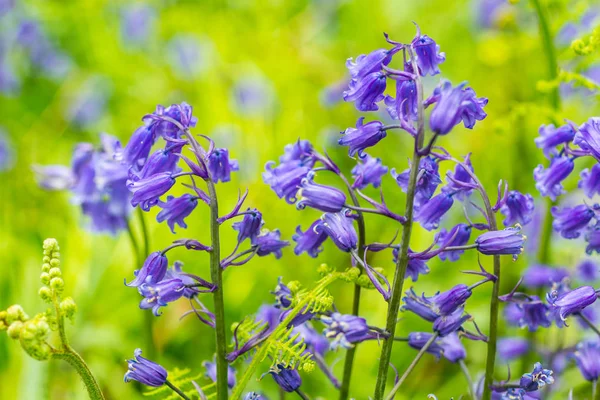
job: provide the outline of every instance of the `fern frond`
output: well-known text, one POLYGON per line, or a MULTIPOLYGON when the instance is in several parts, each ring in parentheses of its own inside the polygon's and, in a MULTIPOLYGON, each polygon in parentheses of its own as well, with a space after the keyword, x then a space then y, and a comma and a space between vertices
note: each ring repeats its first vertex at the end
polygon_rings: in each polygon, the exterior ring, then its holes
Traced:
MULTIPOLYGON (((176 368, 173 370, 168 372, 168 377, 169 381, 182 390, 189 398, 197 397, 198 393, 191 381, 196 381, 202 377, 202 373, 195 375, 190 374, 190 369, 180 369, 176 368)), ((144 392, 144 396, 147 396, 159 398, 163 400, 175 400, 180 397, 175 393, 174 394, 168 386, 164 385, 144 392)), ((215 386, 213 383, 202 388, 204 390, 215 386)))
POLYGON ((306 303, 305 309, 310 312, 315 313, 320 313, 329 310, 333 304, 333 297, 327 289, 323 288, 316 291, 310 291, 306 289, 301 289, 296 293, 292 299, 292 307, 296 307, 299 303, 306 303))
POLYGON ((240 347, 244 344, 259 332, 265 329, 268 325, 268 323, 262 320, 255 321, 255 317, 247 317, 239 323, 235 323, 231 326, 231 330, 236 336, 240 347))
POLYGON ((312 360, 312 354, 307 352, 305 354, 306 346, 299 333, 293 335, 293 326, 279 333, 266 344, 267 350, 263 355, 261 361, 265 360, 268 357, 272 359, 271 367, 272 369, 278 366, 282 366, 285 368, 299 369, 310 373, 314 368, 314 363, 312 360))

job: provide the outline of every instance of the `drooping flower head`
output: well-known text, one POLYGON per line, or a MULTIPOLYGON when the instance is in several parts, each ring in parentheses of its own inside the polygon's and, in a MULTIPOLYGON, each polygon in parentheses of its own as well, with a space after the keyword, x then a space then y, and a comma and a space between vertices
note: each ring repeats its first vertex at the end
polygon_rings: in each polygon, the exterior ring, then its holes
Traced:
POLYGON ((165 279, 155 283, 142 283, 138 289, 140 293, 144 298, 139 305, 140 309, 152 309, 154 316, 161 316, 160 308, 169 305, 167 304, 177 300, 184 296, 186 285, 182 280, 178 278, 172 279, 165 279))
POLYGON ((453 363, 457 363, 460 361, 465 359, 467 355, 466 350, 463 345, 458 334, 455 332, 444 337, 440 339, 440 343, 443 349, 443 356, 451 362, 453 363))
POLYGON ((243 218, 242 221, 234 223, 232 226, 234 230, 238 231, 238 236, 237 240, 240 243, 247 239, 254 241, 259 234, 264 223, 262 217, 262 213, 256 209, 251 209, 249 208, 243 218))
POLYGON ((453 195, 448 193, 440 193, 431 199, 417 210, 414 217, 415 221, 419 222, 423 228, 429 231, 433 230, 437 228, 442 217, 449 211, 453 204, 453 195))
POLYGON ((353 224, 354 219, 351 216, 351 210, 345 209, 336 213, 327 213, 322 216, 322 223, 316 227, 316 232, 325 232, 332 240, 340 250, 348 252, 357 248, 358 238, 356 231, 353 224))
POLYGON ((548 302, 563 322, 570 315, 575 314, 580 312, 588 306, 594 303, 597 299, 597 295, 595 289, 590 286, 583 286, 576 289, 560 294, 557 290, 553 290, 552 292, 548 293, 546 297, 548 302))
POLYGON ((359 55, 354 62, 352 58, 347 58, 346 65, 352 79, 361 79, 372 73, 380 71, 383 66, 387 66, 390 62, 394 54, 398 50, 394 49, 390 50, 386 49, 377 49, 366 55, 359 55))
POLYGON ((510 191, 506 199, 506 203, 500 208, 500 212, 506 217, 503 222, 505 226, 511 226, 517 224, 525 225, 532 221, 534 209, 534 202, 533 197, 529 194, 523 194, 515 190, 510 191))
POLYGON ((537 390, 545 385, 554 383, 553 371, 542 367, 540 362, 535 363, 533 371, 531 373, 527 373, 522 376, 520 380, 520 385, 524 390, 528 392, 532 392, 537 390))
POLYGON ((124 381, 127 382, 134 380, 148 386, 157 387, 162 386, 166 382, 168 374, 166 370, 161 366, 141 356, 142 352, 139 348, 134 351, 134 358, 127 360, 128 364, 128 370, 125 374, 124 381))
POLYGON ((280 388, 286 392, 293 392, 297 390, 302 384, 302 380, 297 370, 295 369, 287 368, 282 365, 277 365, 275 369, 271 370, 270 373, 273 378, 280 388))
POLYGON ((159 203, 160 197, 168 192, 175 183, 175 179, 170 172, 164 172, 136 181, 128 181, 128 185, 129 189, 133 194, 131 201, 132 206, 140 206, 144 211, 148 211, 153 206, 159 203))
POLYGON ((357 165, 351 171, 354 178, 354 182, 352 187, 361 190, 371 185, 377 189, 381 184, 382 178, 388 171, 388 168, 382 164, 381 159, 365 154, 365 158, 358 161, 357 165))
POLYGON ((211 177, 214 182, 229 182, 231 178, 231 172, 240 170, 237 160, 231 160, 229 157, 229 151, 225 148, 215 148, 208 156, 208 168, 211 177))
POLYGON ((580 126, 572 142, 600 162, 600 117, 593 117, 580 126))
MULTIPOLYGON (((408 345, 413 348, 417 350, 421 350, 429 341, 433 335, 433 334, 425 332, 411 332, 408 336, 408 345)), ((432 354, 438 359, 443 355, 444 349, 439 340, 437 340, 430 344, 426 351, 428 353, 432 354)))
POLYGON ((585 204, 581 204, 572 208, 565 207, 561 209, 555 206, 551 210, 554 220, 552 224, 554 231, 559 232, 561 236, 567 239, 573 239, 579 237, 582 231, 587 227, 590 222, 596 215, 595 210, 600 209, 600 205, 595 204, 592 208, 585 204))
POLYGON ((588 340, 590 341, 585 341, 578 344, 575 351, 571 356, 575 361, 578 368, 585 379, 591 382, 595 382, 600 376, 600 345, 597 340, 588 340))
POLYGON ((449 81, 443 81, 441 85, 437 87, 432 95, 426 102, 426 104, 436 103, 430 115, 430 127, 432 131, 439 135, 445 135, 451 131, 451 129, 462 121, 466 128, 472 129, 477 121, 483 120, 487 115, 482 109, 487 103, 487 98, 477 98, 472 88, 465 88, 466 83, 462 83, 454 88, 449 81))
POLYGON ((155 284, 162 280, 167 272, 168 264, 168 259, 162 252, 158 251, 150 254, 146 259, 141 269, 134 271, 135 279, 126 286, 138 287, 146 282, 155 284))
POLYGON ((490 255, 513 255, 513 259, 517 259, 518 255, 522 253, 524 242, 526 237, 520 233, 522 228, 518 225, 511 227, 498 231, 490 231, 482 234, 474 241, 478 245, 477 249, 483 254, 490 255))
POLYGON ((600 194, 600 164, 594 164, 591 169, 585 169, 581 171, 580 175, 580 179, 578 183, 578 188, 582 189, 587 197, 592 198, 596 194, 600 194))
POLYGON ((365 112, 368 111, 377 111, 380 107, 376 104, 385 98, 383 94, 387 85, 387 79, 385 74, 381 72, 373 72, 361 78, 352 78, 347 89, 343 94, 345 102, 354 102, 357 110, 365 112))
POLYGON ((572 159, 566 156, 557 156, 552 159, 550 165, 546 170, 541 164, 536 167, 534 171, 534 178, 536 182, 536 187, 542 196, 546 196, 554 201, 559 196, 564 193, 564 190, 561 182, 568 177, 575 167, 572 159))
POLYGON ((307 206, 327 213, 335 213, 341 211, 346 202, 346 195, 338 189, 330 186, 322 185, 313 182, 313 175, 309 174, 301 183, 301 188, 299 192, 300 198, 297 204, 297 209, 303 209, 307 206))
MULTIPOLYGON (((424 204, 430 200, 438 186, 442 181, 438 172, 439 168, 437 160, 433 157, 428 156, 421 159, 419 163, 419 167, 418 178, 416 184, 414 201, 415 209, 419 209, 424 204)), ((401 173, 397 174, 395 169, 393 168, 390 173, 404 193, 407 193, 410 173, 410 168, 405 170, 401 173)))
POLYGON ((600 266, 595 260, 591 259, 585 259, 578 263, 576 268, 577 276, 581 281, 586 282, 592 282, 597 281, 600 277, 600 266))
POLYGON ((410 311, 419 316, 425 320, 430 322, 434 322, 439 316, 439 314, 435 312, 427 301, 421 297, 417 296, 412 287, 406 292, 406 296, 402 299, 404 304, 400 307, 402 311, 410 311))
POLYGON ((257 255, 262 257, 273 253, 278 260, 282 255, 282 249, 289 245, 289 241, 281 240, 281 235, 280 230, 276 229, 269 231, 264 231, 258 236, 256 238, 252 244, 257 247, 257 255))
POLYGON ((455 193, 455 195, 458 199, 463 200, 468 197, 469 197, 473 190, 475 183, 471 175, 474 171, 470 158, 471 152, 464 157, 464 163, 456 165, 454 171, 447 171, 447 184, 441 188, 444 193, 455 193), (464 166, 468 167, 466 170, 464 166))
MULTIPOLYGON (((472 227, 466 224, 458 224, 449 231, 443 228, 437 233, 435 239, 436 243, 442 243, 444 247, 449 246, 463 246, 467 244, 470 238, 472 227)), ((464 252, 464 250, 453 250, 449 251, 444 251, 439 254, 439 258, 443 261, 447 259, 452 262, 457 261, 464 252)))
POLYGON ((329 236, 321 227, 323 222, 319 219, 311 224, 311 226, 303 233, 299 225, 296 229, 296 233, 292 236, 292 240, 296 242, 296 245, 294 249, 294 254, 299 255, 305 252, 310 256, 314 258, 323 250, 322 245, 329 236))
POLYGON ((575 135, 575 129, 569 124, 558 127, 558 128, 551 124, 549 125, 544 125, 540 126, 539 131, 540 136, 535 139, 535 143, 538 148, 542 149, 547 158, 556 153, 556 147, 568 143, 572 141, 575 135))
POLYGON ((360 117, 356 124, 356 128, 348 128, 343 132, 343 136, 338 140, 338 144, 344 146, 349 146, 348 153, 352 158, 356 153, 361 158, 367 157, 364 150, 375 145, 384 138, 385 138, 387 134, 382 123, 378 121, 372 121, 364 124, 364 117, 360 117))
POLYGON ((308 176, 311 169, 309 166, 294 162, 284 163, 274 168, 275 162, 270 161, 266 165, 266 170, 262 173, 263 180, 276 193, 279 198, 284 198, 288 203, 292 204, 296 202, 298 192, 302 181, 308 176))
POLYGON ((175 226, 176 224, 183 228, 187 228, 187 225, 184 219, 190 215, 197 205, 198 197, 197 197, 187 193, 177 198, 168 195, 166 202, 159 201, 158 204, 162 209, 157 215, 157 219, 158 223, 166 221, 172 232, 175 233, 175 226))
POLYGON ((371 331, 364 318, 352 315, 342 314, 336 312, 328 316, 322 316, 321 320, 326 326, 324 333, 327 338, 332 339, 330 346, 334 350, 339 347, 350 348, 355 344, 367 340, 374 339, 378 337, 377 333, 371 331))
POLYGON ((471 319, 471 317, 468 313, 463 315, 464 311, 464 307, 461 307, 455 310, 452 314, 445 316, 441 316, 435 320, 433 326, 433 330, 438 333, 441 338, 448 335, 459 330, 464 322, 471 319))
POLYGON ((551 287, 555 283, 559 283, 565 278, 569 277, 569 271, 564 268, 554 267, 538 264, 533 264, 526 269, 523 275, 523 285, 528 288, 536 288, 551 287))
POLYGON ((417 34, 410 44, 416 56, 416 60, 419 68, 419 73, 423 76, 429 75, 433 76, 440 73, 439 65, 445 61, 445 53, 439 53, 439 45, 432 39, 429 36, 421 34, 419 27, 417 25, 417 34))
POLYGON ((506 337, 498 340, 497 347, 498 355, 501 360, 506 361, 511 361, 517 359, 525 354, 529 351, 530 347, 529 341, 526 339, 518 337, 506 337))

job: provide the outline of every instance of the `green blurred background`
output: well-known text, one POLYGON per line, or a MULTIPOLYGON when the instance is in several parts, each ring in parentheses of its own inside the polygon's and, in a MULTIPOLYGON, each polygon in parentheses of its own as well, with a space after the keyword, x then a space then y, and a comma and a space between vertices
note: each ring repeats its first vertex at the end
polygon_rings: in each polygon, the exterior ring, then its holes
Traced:
MULTIPOLYGON (((547 96, 535 88, 548 74, 539 39, 535 15, 526 0, 516 4, 475 0, 420 0, 319 1, 293 0, 154 1, 145 3, 93 0, 58 1, 21 1, 0 17, 2 62, 11 66, 19 85, 0 92, 0 125, 15 150, 13 167, 0 173, 0 310, 19 302, 31 316, 45 307, 37 295, 43 238, 56 237, 60 243, 67 294, 73 295, 79 307, 74 325, 67 326, 74 347, 82 353, 110 399, 143 398, 135 384, 123 384, 126 361, 144 343, 143 312, 138 309, 139 294, 123 285, 136 267, 127 235, 101 235, 90 233, 78 208, 69 203, 69 193, 44 192, 35 183, 32 164, 68 164, 74 144, 84 141, 98 144, 100 132, 112 133, 125 142, 157 104, 190 103, 199 121, 195 132, 213 136, 218 146, 228 147, 241 166, 231 183, 218 186, 223 211, 235 204, 238 187, 250 189, 247 205, 262 209, 268 228, 280 228, 283 238, 290 239, 298 223, 305 227, 320 215, 314 210, 297 211, 276 196, 260 179, 265 162, 277 158, 286 144, 301 137, 326 150, 348 174, 354 163, 334 142, 339 132, 355 123, 358 115, 353 106, 340 101, 340 90, 346 79, 345 60, 384 46, 383 31, 400 41, 411 41, 415 31, 413 20, 447 52, 441 75, 456 83, 467 80, 479 96, 489 97, 488 118, 469 131, 460 127, 438 142, 458 157, 472 151, 475 170, 493 197, 500 177, 509 180, 511 187, 536 195, 531 170, 544 159, 533 143, 539 125, 568 118, 580 123, 599 111, 596 95, 564 88, 563 112, 558 116, 549 111, 547 96), (62 70, 50 73, 32 64, 10 35, 25 18, 36 22, 57 51, 69 58, 62 70), (125 31, 130 8, 149 11, 149 28, 137 40, 125 31), (487 3, 500 3, 499 8, 484 8, 487 3), (235 94, 249 93, 242 103, 235 94)), ((266 256, 224 273, 228 325, 256 311, 261 304, 270 303, 277 276, 311 285, 318 277, 316 269, 322 261, 344 269, 350 260, 329 242, 318 259, 295 255, 289 246, 280 260, 266 256)), ((0 337, 0 399, 85 399, 85 391, 74 371, 66 363, 33 361, 3 333, 0 337)), ((212 359, 214 340, 211 330, 192 318, 178 319, 189 305, 184 300, 166 308, 153 327, 157 361, 168 368, 189 367, 196 375, 204 372, 202 361, 212 359)), ((443 400, 466 394, 466 384, 457 365, 427 355, 398 394, 400 399, 425 399, 429 392, 443 400)), ((459 282, 475 282, 458 271, 476 268, 477 258, 469 253, 458 263, 430 261, 431 273, 414 284, 416 292, 444 290, 459 282)), ((156 209, 148 214, 152 249, 162 249, 177 237, 192 237, 207 243, 207 211, 200 208, 187 221, 190 227, 173 236, 166 225, 154 222, 156 209)), ((372 393, 377 367, 378 343, 370 342, 359 346, 351 395, 364 400, 372 393)), ((405 133, 393 133, 370 152, 391 168, 406 169, 411 146, 405 133)), ((567 22, 577 23, 592 3, 548 1, 552 32, 559 32, 567 22)), ((366 292, 360 312, 373 325, 384 326, 386 305, 377 293, 366 292)), ((583 254, 584 244, 553 242, 553 264, 573 267, 583 254)), ((469 300, 467 309, 486 333, 490 287, 483 287, 469 300)), ((304 376, 304 391, 314 398, 333 399, 336 393, 319 371, 304 376)), ((503 260, 503 292, 507 292, 517 281, 521 271, 536 258, 534 250, 514 262, 503 260)), ((392 238, 398 227, 371 215, 367 219, 367 240, 385 242, 392 238)), ((559 45, 560 66, 579 72, 587 71, 598 58, 575 56, 568 47, 559 45)), ((484 371, 485 343, 464 341, 469 354, 467 364, 475 378, 484 371)), ((187 270, 208 277, 207 256, 180 251, 173 256, 184 261, 187 270)), ((386 198, 392 210, 403 210, 403 195, 389 175, 383 179, 386 198)), ((331 288, 341 312, 350 312, 352 286, 338 282, 331 288)), ((402 343, 394 345, 393 364, 402 372, 417 352, 402 343)), ((588 389, 571 365, 565 379, 557 379, 558 399, 571 387, 588 389)), ((412 315, 403 315, 398 334, 430 329, 429 324, 412 315)), ((433 234, 417 228, 411 247, 423 250, 430 242, 433 234)), ((277 399, 275 383, 268 377, 250 385, 277 399)), ((393 272, 390 253, 376 254, 372 263, 393 272)), ((344 351, 326 356, 340 377, 344 351)), ((223 252, 234 246, 235 233, 225 225, 223 252)), ((460 206, 444 220, 445 227, 462 220, 460 206)), ((567 345, 577 342, 578 332, 564 329, 567 345)), ((559 335, 552 330, 538 340, 551 345, 559 335)), ((526 335, 502 324, 501 334, 526 335)), ((440 81, 438 75, 425 83, 429 91, 440 81)), ((506 377, 506 367, 498 367, 498 378, 506 377)), ((567 185, 576 187, 576 176, 567 185)))

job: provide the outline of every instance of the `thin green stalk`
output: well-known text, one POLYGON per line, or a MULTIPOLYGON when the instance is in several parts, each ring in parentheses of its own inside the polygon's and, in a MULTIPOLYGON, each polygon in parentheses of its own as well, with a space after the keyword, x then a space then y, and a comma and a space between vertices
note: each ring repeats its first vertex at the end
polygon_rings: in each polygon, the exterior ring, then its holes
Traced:
POLYGON ((391 391, 386 398, 386 400, 392 400, 396 393, 418 363, 427 350, 433 343, 438 337, 438 333, 436 331, 426 343, 420 350, 415 358, 411 363, 405 372, 395 385, 391 391))
POLYGON ((476 391, 470 374, 468 368, 465 363, 463 359, 459 360, 459 365, 467 381, 469 395, 471 396, 472 400, 477 400, 476 397, 476 391))
MULTIPOLYGON (((374 400, 381 400, 384 396, 393 344, 399 310, 402 294, 405 275, 409 259, 408 256, 408 250, 412 231, 414 204, 414 200, 416 189, 416 184, 421 156, 419 154, 419 149, 423 146, 424 140, 424 125, 423 94, 422 83, 418 74, 416 78, 418 113, 418 127, 408 185, 405 212, 406 222, 404 225, 402 234, 401 245, 396 265, 390 301, 388 307, 385 331, 389 333, 389 337, 383 340, 378 372, 374 396, 374 400)), ((411 61, 413 64, 413 71, 419 71, 415 59, 411 53, 411 61)))
POLYGON ((137 239, 136 238, 131 224, 129 220, 127 218, 126 222, 127 226, 128 237, 129 236, 132 249, 135 255, 136 268, 134 269, 140 269, 143 263, 143 259, 142 259, 137 239))
POLYGON ((142 239, 143 241, 142 256, 144 260, 150 253, 150 236, 148 231, 146 222, 145 221, 144 212, 139 206, 137 209, 141 227, 142 231, 142 239))
POLYGON ((165 384, 181 397, 182 399, 186 400, 190 400, 190 398, 178 388, 169 381, 167 380, 166 379, 165 384))
MULTIPOLYGON (((355 346, 347 350, 346 357, 344 363, 343 376, 340 388, 339 400, 346 400, 349 394, 350 384, 352 376, 353 365, 357 346, 355 346)), ((361 211, 357 211, 358 239, 358 248, 360 252, 364 251, 365 241, 365 226, 363 213, 361 211)), ((355 284, 353 296, 352 315, 359 315, 361 287, 355 284)), ((355 192, 345 176, 341 173, 339 173, 340 178, 344 181, 348 189, 349 194, 355 207, 360 207, 360 204, 355 192)))
POLYGON ((83 359, 81 357, 76 351, 69 347, 66 351, 52 353, 52 359, 63 360, 70 364, 77 372, 81 378, 87 390, 89 396, 91 400, 104 400, 105 398, 98 384, 90 370, 83 359))
POLYGON ((600 400, 600 392, 598 389, 598 380, 596 380, 592 382, 592 396, 593 400, 600 400))
POLYGON ((211 238, 210 267, 212 284, 216 285, 216 289, 213 293, 215 322, 216 348, 217 390, 217 400, 226 400, 228 397, 228 389, 227 382, 228 364, 226 359, 227 343, 225 325, 224 292, 222 275, 223 273, 220 262, 220 236, 218 218, 218 202, 217 195, 214 183, 209 180, 207 184, 210 200, 210 222, 211 238))
POLYGON ((599 336, 600 336, 600 330, 588 319, 584 314, 580 313, 578 313, 579 318, 586 324, 599 336))

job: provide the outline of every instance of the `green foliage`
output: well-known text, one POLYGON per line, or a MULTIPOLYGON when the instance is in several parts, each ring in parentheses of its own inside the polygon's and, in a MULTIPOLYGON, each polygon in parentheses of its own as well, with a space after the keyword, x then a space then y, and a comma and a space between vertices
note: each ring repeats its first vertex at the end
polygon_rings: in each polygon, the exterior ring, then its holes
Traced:
POLYGON ((578 55, 589 55, 597 51, 600 46, 600 25, 594 29, 593 33, 586 38, 582 38, 574 40, 571 45, 571 49, 578 55))
MULTIPOLYGON (((198 392, 192 382, 195 382, 203 378, 201 374, 193 375, 188 368, 181 369, 176 368, 171 371, 167 371, 169 380, 173 385, 177 387, 190 398, 198 398, 198 392)), ((157 399, 166 400, 175 400, 180 399, 179 395, 171 390, 166 384, 143 392, 144 396, 152 397, 157 399)), ((214 394, 210 394, 209 392, 214 386, 213 382, 202 387, 201 388, 208 398, 214 397, 214 394)))
POLYGON ((312 354, 308 352, 303 354, 307 346, 300 337, 300 333, 293 334, 293 327, 281 331, 277 330, 269 339, 265 345, 267 349, 266 353, 260 358, 260 362, 268 358, 272 360, 270 369, 276 369, 278 365, 307 372, 313 372, 315 365, 311 358, 312 354))

